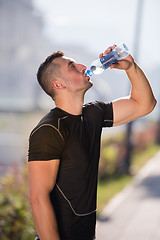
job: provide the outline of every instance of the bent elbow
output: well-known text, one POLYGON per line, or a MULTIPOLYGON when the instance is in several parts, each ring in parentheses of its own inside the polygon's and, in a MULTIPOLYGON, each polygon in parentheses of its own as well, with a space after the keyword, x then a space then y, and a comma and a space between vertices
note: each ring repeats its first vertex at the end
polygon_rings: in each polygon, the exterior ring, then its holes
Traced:
POLYGON ((148 103, 146 107, 143 115, 146 115, 152 112, 154 109, 157 103, 157 100, 153 97, 152 101, 151 101, 149 105, 148 103))
POLYGON ((150 103, 150 108, 149 113, 151 113, 154 109, 157 103, 157 101, 154 97, 151 104, 150 103))

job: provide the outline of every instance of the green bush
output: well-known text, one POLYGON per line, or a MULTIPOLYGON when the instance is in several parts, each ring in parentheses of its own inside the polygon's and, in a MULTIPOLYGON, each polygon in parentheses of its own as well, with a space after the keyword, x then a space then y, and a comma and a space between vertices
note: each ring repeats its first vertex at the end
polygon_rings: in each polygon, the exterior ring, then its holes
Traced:
POLYGON ((30 240, 35 238, 35 233, 34 226, 32 218, 31 209, 28 199, 28 182, 27 169, 26 165, 20 170, 16 169, 11 173, 0 177, 0 233, 0 239, 5 240, 30 240))
POLYGON ((103 139, 102 142, 100 159, 99 168, 99 178, 100 180, 104 180, 108 178, 113 177, 113 175, 117 175, 119 169, 121 165, 124 158, 125 150, 124 138, 124 134, 120 134, 111 138, 103 139))

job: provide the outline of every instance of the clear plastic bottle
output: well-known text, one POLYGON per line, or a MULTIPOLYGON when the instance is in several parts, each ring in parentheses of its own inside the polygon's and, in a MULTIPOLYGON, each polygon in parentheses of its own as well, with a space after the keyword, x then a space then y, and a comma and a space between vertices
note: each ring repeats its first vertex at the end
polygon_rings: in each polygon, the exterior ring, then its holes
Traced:
POLYGON ((90 77, 93 74, 98 74, 102 73, 102 72, 113 64, 120 60, 121 60, 127 57, 130 53, 129 54, 128 49, 125 44, 121 44, 121 45, 116 46, 112 51, 101 58, 94 61, 91 65, 90 69, 86 71, 86 75, 90 77))

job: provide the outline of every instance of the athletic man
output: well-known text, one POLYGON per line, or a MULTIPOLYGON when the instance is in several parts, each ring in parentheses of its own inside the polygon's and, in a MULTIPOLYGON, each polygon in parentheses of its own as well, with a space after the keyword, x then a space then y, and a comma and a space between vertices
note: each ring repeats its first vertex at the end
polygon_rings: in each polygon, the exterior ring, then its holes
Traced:
MULTIPOLYGON (((131 55, 111 66, 111 68, 116 68, 125 70, 131 83, 131 91, 130 96, 116 100, 111 103, 96 102, 87 104, 83 106, 85 93, 92 85, 90 78, 85 74, 86 66, 77 63, 73 60, 64 56, 62 52, 56 52, 47 58, 40 66, 37 75, 39 83, 43 89, 55 102, 56 107, 49 112, 39 123, 34 129, 30 135, 29 148, 29 174, 30 198, 35 226, 38 235, 40 240, 91 240, 95 239, 96 207, 97 177, 100 148, 100 140, 102 128, 115 126, 123 124, 145 115, 151 112, 155 106, 156 102, 149 83, 143 72, 135 62, 131 55)), ((100 57, 110 52, 115 46, 115 45, 108 48, 100 57)))

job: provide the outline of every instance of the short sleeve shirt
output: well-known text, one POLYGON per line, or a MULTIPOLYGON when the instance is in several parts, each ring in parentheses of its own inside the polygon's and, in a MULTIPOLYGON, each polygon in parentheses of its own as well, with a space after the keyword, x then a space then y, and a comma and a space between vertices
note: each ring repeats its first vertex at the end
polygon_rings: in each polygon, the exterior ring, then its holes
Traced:
POLYGON ((113 114, 112 103, 95 102, 84 105, 81 115, 72 115, 58 108, 52 109, 39 123, 31 133, 29 141, 29 156, 28 161, 48 161, 56 159, 60 159, 60 165, 56 182, 56 184, 50 195, 52 203, 56 213, 61 239, 69 240, 88 239, 93 239, 95 224, 96 201, 97 193, 97 185, 98 167, 100 152, 100 141, 102 129, 104 127, 112 127, 113 123, 113 114))

